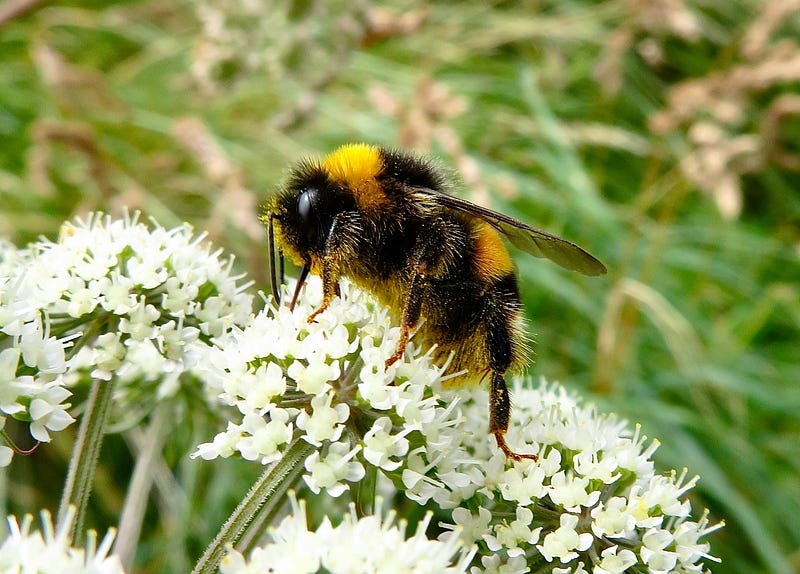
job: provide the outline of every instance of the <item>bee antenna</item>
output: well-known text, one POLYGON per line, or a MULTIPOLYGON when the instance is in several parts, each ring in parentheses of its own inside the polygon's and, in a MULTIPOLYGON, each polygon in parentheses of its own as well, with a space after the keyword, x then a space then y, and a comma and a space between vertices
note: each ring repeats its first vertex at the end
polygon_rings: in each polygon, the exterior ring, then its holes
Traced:
POLYGON ((280 280, 280 284, 283 285, 285 281, 284 264, 284 254, 282 249, 280 249, 279 252, 279 266, 280 280))
POLYGON ((282 250, 279 255, 280 261, 279 267, 280 269, 280 284, 278 280, 276 273, 276 261, 274 227, 273 220, 274 216, 271 212, 268 216, 268 236, 269 256, 270 280, 272 293, 277 305, 280 305, 280 285, 283 281, 284 275, 284 264, 282 250))

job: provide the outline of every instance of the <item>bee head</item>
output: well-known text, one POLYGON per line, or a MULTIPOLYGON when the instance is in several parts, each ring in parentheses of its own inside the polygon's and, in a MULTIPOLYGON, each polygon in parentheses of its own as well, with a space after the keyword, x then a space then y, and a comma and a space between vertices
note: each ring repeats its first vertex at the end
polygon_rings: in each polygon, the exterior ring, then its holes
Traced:
POLYGON ((299 165, 292 173, 286 185, 276 197, 271 207, 270 211, 276 222, 276 232, 278 243, 295 262, 302 265, 309 264, 311 260, 322 256, 336 215, 341 212, 353 208, 354 202, 347 188, 331 180, 327 172, 319 164, 305 163, 299 165))

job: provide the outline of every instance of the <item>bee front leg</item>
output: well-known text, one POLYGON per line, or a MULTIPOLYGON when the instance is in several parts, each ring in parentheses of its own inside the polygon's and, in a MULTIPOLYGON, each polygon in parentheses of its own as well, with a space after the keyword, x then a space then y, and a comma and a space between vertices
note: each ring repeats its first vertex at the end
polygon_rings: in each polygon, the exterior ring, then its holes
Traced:
POLYGON ((321 259, 321 276, 323 287, 323 300, 319 308, 314 311, 306 320, 310 325, 317 317, 327 309, 334 297, 340 296, 339 281, 341 275, 337 261, 334 257, 334 254, 340 253, 348 242, 348 238, 344 230, 350 229, 359 229, 358 225, 346 223, 347 214, 341 213, 335 216, 326 239, 324 253, 321 259))
POLYGON ((322 258, 322 267, 321 276, 323 287, 323 300, 320 306, 307 318, 307 322, 310 324, 322 313, 327 309, 334 297, 340 296, 339 283, 339 273, 335 266, 332 256, 327 255, 322 258))

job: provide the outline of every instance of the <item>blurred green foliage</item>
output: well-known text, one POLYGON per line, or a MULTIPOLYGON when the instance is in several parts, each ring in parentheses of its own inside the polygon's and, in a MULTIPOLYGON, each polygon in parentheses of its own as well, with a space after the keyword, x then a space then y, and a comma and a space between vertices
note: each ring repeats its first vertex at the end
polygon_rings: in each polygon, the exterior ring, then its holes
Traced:
MULTIPOLYGON (((800 573, 800 90, 800 11, 792 0, 439 2, 435 3, 208 0, 168 3, 147 0, 64 2, 6 0, 0 4, 0 214, 1 233, 21 245, 43 234, 54 238, 64 219, 94 211, 140 210, 167 226, 188 220, 237 257, 239 265, 265 287, 265 241, 254 206, 275 189, 289 165, 305 155, 326 153, 344 142, 363 141, 430 152, 461 177, 464 196, 580 243, 604 261, 611 272, 603 279, 584 278, 530 257, 517 257, 537 357, 528 375, 558 379, 608 410, 625 416, 663 443, 655 457, 663 469, 686 467, 702 477, 693 502, 696 513, 706 507, 727 526, 712 537, 712 552, 723 559, 719 573, 800 573)), ((209 422, 188 409, 172 435, 138 555, 137 572, 186 572, 253 478, 247 464, 188 461, 192 446, 210 437, 209 422)), ((6 507, 17 513, 57 504, 60 478, 70 448, 64 435, 32 456, 15 460, 6 477, 6 507)), ((104 479, 95 491, 94 520, 101 529, 119 513, 136 441, 130 431, 103 451, 104 479)))

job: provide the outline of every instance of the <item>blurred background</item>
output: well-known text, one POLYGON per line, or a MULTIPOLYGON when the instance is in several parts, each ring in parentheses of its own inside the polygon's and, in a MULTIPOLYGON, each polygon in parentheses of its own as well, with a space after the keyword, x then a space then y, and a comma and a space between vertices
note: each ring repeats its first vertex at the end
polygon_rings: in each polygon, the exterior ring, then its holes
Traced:
MULTIPOLYGON (((712 553, 724 560, 717 573, 800 573, 800 75, 800 0, 682 0, 393 2, 235 0, 86 2, 2 0, 0 4, 0 233, 20 246, 43 235, 54 239, 63 220, 92 211, 140 210, 167 228, 187 220, 236 258, 239 267, 267 290, 265 233, 256 220, 256 206, 275 190, 290 165, 305 156, 326 154, 342 143, 358 141, 413 149, 434 156, 460 176, 462 196, 577 242, 605 262, 609 275, 588 279, 541 260, 515 254, 537 357, 528 376, 545 376, 641 427, 662 443, 654 458, 663 473, 673 468, 702 476, 692 500, 696 516, 709 507, 713 523, 724 519, 726 527, 712 536, 712 553)), ((211 436, 215 425, 187 405, 166 448, 137 561, 140 572, 185 572, 255 476, 247 464, 188 461, 193 446, 211 436)), ((74 427, 30 457, 17 457, 3 479, 5 511, 20 513, 57 505, 74 427)), ((94 492, 92 526, 105 529, 118 513, 141 437, 135 427, 112 437, 103 448, 101 478, 94 492)))

